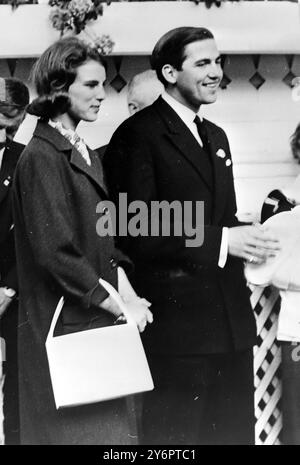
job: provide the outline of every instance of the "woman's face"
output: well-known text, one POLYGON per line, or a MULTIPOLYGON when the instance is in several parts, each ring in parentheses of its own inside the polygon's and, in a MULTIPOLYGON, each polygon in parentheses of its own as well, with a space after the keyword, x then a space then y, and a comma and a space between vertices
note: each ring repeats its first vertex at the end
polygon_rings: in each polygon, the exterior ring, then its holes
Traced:
POLYGON ((102 101, 105 97, 104 84, 106 77, 105 68, 98 62, 93 60, 89 60, 77 68, 77 74, 74 82, 69 88, 68 94, 71 101, 71 107, 68 112, 70 117, 77 123, 81 120, 91 122, 96 120, 100 107, 102 101))

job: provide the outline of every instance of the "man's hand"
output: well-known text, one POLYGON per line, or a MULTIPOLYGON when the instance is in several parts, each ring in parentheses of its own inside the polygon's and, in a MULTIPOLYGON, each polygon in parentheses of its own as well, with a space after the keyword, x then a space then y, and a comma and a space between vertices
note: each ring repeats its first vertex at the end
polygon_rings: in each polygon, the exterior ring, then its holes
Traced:
POLYGON ((245 259, 251 263, 260 264, 266 261, 267 257, 274 257, 280 249, 280 245, 278 240, 270 230, 259 225, 257 226, 241 226, 229 228, 228 241, 228 254, 245 259))
POLYGON ((13 300, 4 293, 4 288, 2 287, 0 287, 0 318, 3 316, 8 307, 12 301, 13 300))

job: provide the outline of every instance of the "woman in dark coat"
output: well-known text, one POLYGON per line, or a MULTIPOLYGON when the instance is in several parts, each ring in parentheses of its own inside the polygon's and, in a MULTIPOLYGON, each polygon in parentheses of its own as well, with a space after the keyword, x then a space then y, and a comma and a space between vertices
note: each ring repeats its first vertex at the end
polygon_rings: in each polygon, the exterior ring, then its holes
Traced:
POLYGON ((125 399, 121 399, 57 411, 55 407, 45 347, 46 338, 56 306, 61 296, 65 296, 65 305, 55 334, 63 334, 112 324, 120 316, 120 312, 98 281, 100 277, 117 287, 141 332, 152 318, 148 302, 137 297, 130 285, 122 268, 118 266, 119 262, 125 263, 126 259, 115 249, 113 237, 97 235, 96 223, 101 216, 110 214, 106 207, 99 213, 95 212, 100 201, 107 200, 107 192, 103 177, 102 166, 96 154, 88 148, 75 131, 80 120, 95 121, 104 95, 105 68, 99 54, 74 37, 58 41, 47 49, 37 62, 33 72, 33 79, 39 97, 29 106, 29 112, 40 117, 32 138, 24 152, 17 167, 14 189, 14 206, 17 260, 19 275, 20 319, 19 324, 20 390, 21 444, 129 444, 133 442, 125 399))

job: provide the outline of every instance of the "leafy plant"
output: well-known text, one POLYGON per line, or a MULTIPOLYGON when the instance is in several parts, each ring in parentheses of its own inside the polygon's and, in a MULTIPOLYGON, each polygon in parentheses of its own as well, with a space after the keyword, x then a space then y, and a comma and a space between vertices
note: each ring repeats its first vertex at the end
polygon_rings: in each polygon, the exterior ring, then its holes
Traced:
POLYGON ((12 7, 12 9, 16 9, 19 5, 24 4, 35 4, 39 2, 36 0, 0 0, 0 4, 10 4, 12 7))
POLYGON ((96 19, 103 14, 103 2, 100 0, 50 0, 49 5, 55 9, 50 14, 50 19, 54 28, 60 31, 62 36, 67 31, 73 31, 77 34, 84 30, 89 21, 96 19))

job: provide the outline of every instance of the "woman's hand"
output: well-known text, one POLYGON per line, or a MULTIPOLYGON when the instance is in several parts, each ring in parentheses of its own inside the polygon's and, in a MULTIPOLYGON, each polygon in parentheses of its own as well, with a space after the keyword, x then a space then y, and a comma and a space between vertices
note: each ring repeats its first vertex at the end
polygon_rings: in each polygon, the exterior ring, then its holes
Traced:
POLYGON ((4 288, 0 287, 0 318, 3 316, 10 304, 11 304, 12 300, 9 296, 8 298, 4 292, 4 288))
POLYGON ((125 302, 125 304, 128 312, 131 316, 137 325, 140 332, 143 332, 147 324, 153 322, 153 315, 149 308, 152 304, 145 299, 137 297, 137 296, 125 302))
POLYGON ((118 290, 122 298, 126 305, 128 311, 136 323, 138 327, 140 332, 143 332, 145 328, 148 323, 152 323, 153 319, 152 313, 149 309, 151 303, 144 298, 138 297, 131 285, 124 270, 120 267, 118 267, 118 290))

